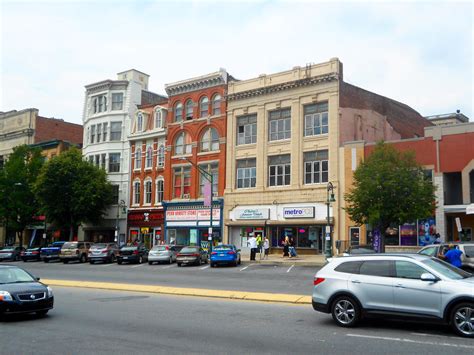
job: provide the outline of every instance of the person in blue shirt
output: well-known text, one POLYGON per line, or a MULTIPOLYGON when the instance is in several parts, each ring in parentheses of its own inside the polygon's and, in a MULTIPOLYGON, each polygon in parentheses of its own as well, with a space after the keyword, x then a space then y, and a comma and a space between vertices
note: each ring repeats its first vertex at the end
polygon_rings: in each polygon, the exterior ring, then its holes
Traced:
POLYGON ((456 267, 461 268, 462 264, 461 255, 464 253, 461 251, 452 244, 448 245, 449 249, 444 255, 439 256, 447 262, 456 267))

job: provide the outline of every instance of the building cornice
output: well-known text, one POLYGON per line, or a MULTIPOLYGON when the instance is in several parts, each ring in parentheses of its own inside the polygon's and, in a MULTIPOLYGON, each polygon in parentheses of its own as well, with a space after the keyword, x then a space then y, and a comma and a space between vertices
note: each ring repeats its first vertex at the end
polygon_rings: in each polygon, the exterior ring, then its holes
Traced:
POLYGON ((165 89, 168 95, 169 96, 173 96, 194 91, 206 89, 208 88, 227 84, 228 79, 228 75, 226 71, 222 69, 221 71, 209 74, 202 76, 189 79, 165 85, 165 89))
POLYGON ((86 89, 88 94, 103 91, 111 90, 112 88, 123 89, 127 87, 129 83, 129 81, 125 80, 105 80, 99 82, 93 83, 85 86, 86 89))

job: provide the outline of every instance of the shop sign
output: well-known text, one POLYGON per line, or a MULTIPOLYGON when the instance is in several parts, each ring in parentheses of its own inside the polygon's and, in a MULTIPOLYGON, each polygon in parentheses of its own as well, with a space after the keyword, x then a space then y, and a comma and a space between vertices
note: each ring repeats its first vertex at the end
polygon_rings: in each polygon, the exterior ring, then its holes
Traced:
POLYGON ((269 217, 269 209, 267 208, 247 208, 249 209, 245 209, 237 211, 236 215, 236 219, 241 219, 245 220, 247 219, 251 220, 264 219, 268 219, 269 217))
POLYGON ((286 207, 284 208, 283 209, 283 216, 288 219, 291 218, 314 218, 315 214, 314 211, 314 207, 286 207))
MULTIPOLYGON (((194 220, 192 221, 199 220, 210 220, 210 209, 205 209, 201 210, 166 210, 166 221, 185 221, 194 220)), ((220 208, 214 208, 213 211, 213 220, 220 220, 220 208)))
POLYGON ((148 234, 149 232, 149 228, 147 227, 142 227, 141 229, 141 233, 144 234, 148 234))

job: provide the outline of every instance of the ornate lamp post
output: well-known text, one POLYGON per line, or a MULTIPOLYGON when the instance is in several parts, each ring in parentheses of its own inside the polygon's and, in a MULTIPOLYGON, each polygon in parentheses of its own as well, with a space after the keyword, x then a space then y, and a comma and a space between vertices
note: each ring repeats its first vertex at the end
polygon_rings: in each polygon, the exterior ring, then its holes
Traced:
POLYGON ((326 259, 331 257, 332 255, 332 247, 330 217, 330 206, 331 202, 335 202, 334 189, 334 185, 330 182, 328 182, 327 189, 327 202, 326 200, 327 208, 327 224, 326 229, 325 244, 324 242, 325 248, 325 255, 326 259))

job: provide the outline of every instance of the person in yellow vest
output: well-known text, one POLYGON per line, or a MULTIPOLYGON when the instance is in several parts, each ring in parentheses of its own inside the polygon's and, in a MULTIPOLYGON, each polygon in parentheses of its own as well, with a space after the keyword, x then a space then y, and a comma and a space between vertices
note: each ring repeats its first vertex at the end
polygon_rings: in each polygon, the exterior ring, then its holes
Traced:
POLYGON ((258 235, 256 238, 257 245, 258 251, 259 252, 261 253, 262 246, 263 242, 262 240, 262 236, 263 235, 259 234, 258 235))

